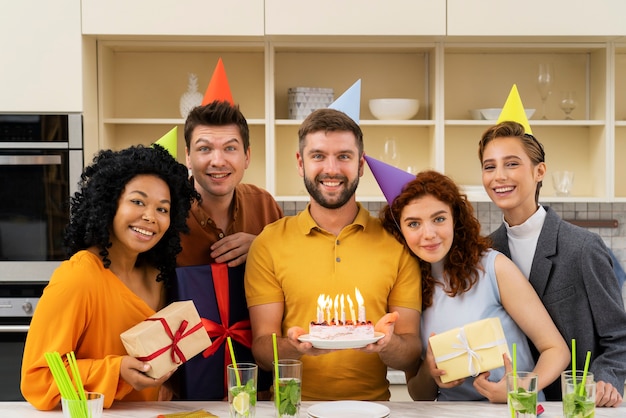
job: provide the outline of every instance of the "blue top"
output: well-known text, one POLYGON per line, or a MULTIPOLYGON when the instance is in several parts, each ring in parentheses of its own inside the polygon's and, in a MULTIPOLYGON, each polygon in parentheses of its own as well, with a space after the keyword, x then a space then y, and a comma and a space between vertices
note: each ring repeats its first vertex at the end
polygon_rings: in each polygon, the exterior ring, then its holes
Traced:
MULTIPOLYGON (((521 371, 532 371, 535 365, 526 336, 506 311, 502 304, 495 272, 495 258, 500 253, 494 250, 487 250, 480 262, 483 267, 483 271, 479 271, 479 279, 470 290, 455 297, 447 296, 443 286, 435 286, 432 306, 424 310, 421 321, 421 335, 425 350, 428 343, 428 337, 433 333, 438 334, 480 320, 497 316, 501 322, 510 352, 512 353, 512 344, 516 342, 517 369, 521 371)), ((487 400, 474 389, 473 384, 474 377, 468 377, 462 385, 448 389, 440 388, 439 401, 464 401, 487 400)), ((443 285, 444 281, 442 277, 442 262, 432 264, 432 273, 436 280, 443 285)), ((490 371, 489 380, 496 382, 502 379, 504 375, 504 366, 490 371)), ((538 400, 545 400, 541 391, 538 395, 538 400)))

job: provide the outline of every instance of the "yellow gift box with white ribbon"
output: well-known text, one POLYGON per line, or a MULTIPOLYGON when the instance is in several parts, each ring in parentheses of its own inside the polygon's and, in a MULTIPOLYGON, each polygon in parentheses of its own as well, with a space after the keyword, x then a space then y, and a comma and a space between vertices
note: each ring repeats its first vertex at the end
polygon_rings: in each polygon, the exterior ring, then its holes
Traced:
POLYGON ((502 354, 506 353, 510 357, 508 346, 499 318, 487 318, 430 337, 429 342, 438 368, 446 371, 446 375, 440 376, 443 383, 471 376, 475 377, 480 373, 504 366, 502 354))

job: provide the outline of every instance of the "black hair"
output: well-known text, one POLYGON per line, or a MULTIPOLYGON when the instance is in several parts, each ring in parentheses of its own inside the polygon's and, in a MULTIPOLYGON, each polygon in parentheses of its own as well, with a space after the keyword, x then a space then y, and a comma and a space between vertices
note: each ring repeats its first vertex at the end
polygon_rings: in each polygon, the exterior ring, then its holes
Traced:
POLYGON ((70 220, 65 231, 64 242, 69 256, 93 246, 99 247, 105 269, 111 265, 108 249, 112 244, 110 238, 110 231, 118 206, 118 201, 127 183, 137 176, 146 174, 158 176, 168 185, 171 197, 170 226, 161 239, 154 247, 138 256, 137 263, 151 265, 159 270, 157 281, 167 282, 168 278, 175 276, 176 256, 182 250, 179 233, 188 231, 186 220, 193 200, 199 198, 188 178, 188 169, 178 162, 161 146, 155 144, 151 147, 137 145, 119 151, 101 150, 94 157, 91 165, 87 166, 82 173, 78 185, 79 190, 70 199, 70 220))

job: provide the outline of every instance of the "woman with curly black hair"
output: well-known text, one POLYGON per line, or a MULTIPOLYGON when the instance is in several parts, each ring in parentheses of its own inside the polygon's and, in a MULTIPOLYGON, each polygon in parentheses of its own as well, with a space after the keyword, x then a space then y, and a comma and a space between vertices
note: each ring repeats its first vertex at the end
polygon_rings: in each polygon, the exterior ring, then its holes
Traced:
MULTIPOLYGON (((429 336, 487 318, 496 317, 500 319, 508 344, 517 343, 517 369, 537 372, 539 379, 538 385, 540 390, 556 379, 567 364, 569 352, 565 343, 533 289, 518 268, 505 256, 489 248, 489 241, 480 235, 480 224, 473 214, 472 206, 450 178, 435 171, 423 171, 406 184, 399 195, 380 213, 384 226, 418 258, 422 273, 423 307, 421 326, 423 347, 428 347, 425 353, 425 361, 416 377, 407 375, 409 392, 415 400, 431 399, 459 401, 484 400, 501 403, 506 402, 505 367, 481 373, 476 376, 444 383, 440 380, 445 371, 437 368, 428 342, 429 336), (537 363, 532 358, 526 334, 541 353, 537 363)), ((510 359, 504 358, 506 370, 511 370, 510 359)))
POLYGON ((179 234, 187 231, 186 218, 193 199, 198 197, 189 181, 186 167, 178 162, 162 146, 135 146, 120 151, 102 150, 82 173, 78 191, 71 199, 71 218, 64 237, 70 258, 56 269, 39 302, 31 322, 23 356, 21 389, 24 397, 38 409, 50 410, 60 402, 60 395, 44 357, 44 352, 75 353, 85 390, 104 393, 106 407, 110 407, 114 400, 149 400, 166 399, 171 396, 162 386, 170 374, 156 380, 144 374, 150 365, 127 355, 119 335, 165 306, 166 302, 165 286, 175 273, 175 257, 181 250, 179 234))

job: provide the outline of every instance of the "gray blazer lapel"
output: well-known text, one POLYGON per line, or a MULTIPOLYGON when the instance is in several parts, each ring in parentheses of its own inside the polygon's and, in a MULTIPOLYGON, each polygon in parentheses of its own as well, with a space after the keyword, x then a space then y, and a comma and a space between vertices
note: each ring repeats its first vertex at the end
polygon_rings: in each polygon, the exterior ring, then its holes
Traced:
POLYGON ((556 254, 557 241, 559 225, 561 221, 554 211, 548 207, 545 207, 547 214, 540 234, 538 240, 537 245, 533 259, 529 280, 537 293, 541 298, 544 294, 552 266, 552 262, 550 257, 556 254))

